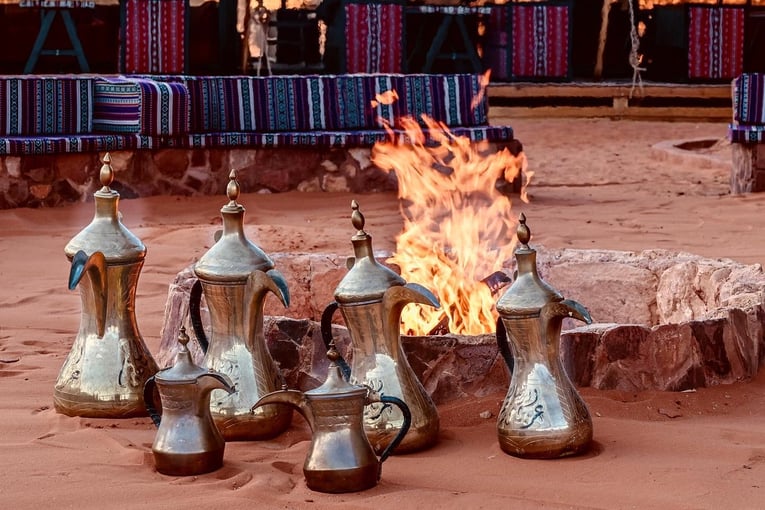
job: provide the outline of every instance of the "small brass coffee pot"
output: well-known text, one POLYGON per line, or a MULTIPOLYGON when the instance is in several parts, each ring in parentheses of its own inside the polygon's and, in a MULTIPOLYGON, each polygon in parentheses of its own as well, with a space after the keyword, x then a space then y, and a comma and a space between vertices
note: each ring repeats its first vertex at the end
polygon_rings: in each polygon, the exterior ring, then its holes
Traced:
MULTIPOLYGON (((388 268, 379 264, 374 256, 370 235, 363 230, 365 222, 355 199, 352 203, 352 224, 358 231, 352 238, 355 257, 349 261, 350 268, 335 290, 335 300, 323 312, 321 327, 324 341, 327 345, 332 341, 331 322, 335 310, 339 307, 351 337, 352 366, 348 367, 341 358, 340 363, 346 367, 347 376, 352 383, 366 385, 384 395, 398 398, 408 403, 411 413, 411 429, 397 450, 401 454, 426 448, 436 443, 439 429, 439 417, 436 407, 411 368, 401 345, 400 332, 400 318, 403 307, 412 302, 439 307, 438 299, 427 289, 415 283, 408 283, 400 276, 388 268)), ((375 451, 379 453, 401 429, 405 418, 399 410, 377 403, 365 409, 364 428, 375 451)))
POLYGON ((114 177, 108 152, 100 171, 101 189, 95 193, 95 216, 91 223, 74 237, 65 247, 65 254, 71 262, 69 278, 69 290, 79 286, 82 305, 80 327, 71 349, 60 371, 54 390, 54 407, 60 413, 73 416, 116 418, 145 415, 143 388, 145 381, 156 372, 158 368, 139 333, 135 315, 135 298, 138 279, 144 260, 146 249, 142 242, 123 225, 118 210, 119 193, 108 188, 114 177))
POLYGON ((286 307, 289 302, 289 292, 283 276, 275 269, 271 259, 245 236, 243 225, 245 208, 236 202, 240 192, 235 171, 231 171, 227 191, 229 203, 222 208, 223 230, 221 237, 199 260, 193 268, 199 281, 192 290, 190 305, 191 322, 204 351, 203 366, 229 376, 239 391, 228 396, 216 391, 211 398, 211 413, 225 440, 253 440, 274 437, 287 428, 291 420, 292 410, 285 406, 266 406, 251 414, 252 406, 261 396, 281 388, 284 380, 268 350, 263 329, 263 309, 265 297, 269 291, 274 293, 286 307), (211 333, 208 343, 201 321, 198 296, 203 292, 210 313, 211 333))
POLYGON ((515 252, 517 264, 517 279, 496 304, 500 319, 497 324, 497 339, 500 350, 512 372, 511 382, 498 417, 498 436, 501 449, 511 455, 528 458, 553 458, 580 453, 587 449, 592 438, 592 421, 587 407, 563 368, 559 355, 560 332, 563 318, 572 317, 588 323, 593 322, 588 312, 580 303, 565 299, 538 276, 536 261, 536 251, 528 246, 531 234, 526 224, 526 217, 521 213, 517 234, 520 246, 515 252))
POLYGON ((313 437, 303 468, 307 486, 313 491, 339 493, 361 491, 375 486, 380 479, 382 463, 403 439, 409 429, 411 418, 407 405, 396 397, 382 396, 365 386, 351 385, 345 380, 338 362, 340 357, 332 344, 327 354, 330 360, 327 379, 320 387, 304 392, 283 389, 264 396, 254 405, 253 410, 265 404, 282 403, 292 405, 304 416, 312 429, 313 437), (365 406, 376 404, 387 408, 392 404, 397 406, 402 416, 402 422, 396 429, 395 434, 378 459, 367 438, 362 423, 365 406))
POLYGON ((147 380, 144 390, 147 411, 158 428, 152 448, 157 471, 164 474, 178 476, 197 475, 216 470, 222 466, 225 443, 210 414, 210 393, 217 388, 231 394, 235 391, 230 379, 224 375, 204 369, 194 364, 187 346, 189 338, 182 326, 178 337, 181 347, 176 356, 174 366, 159 372, 147 380), (153 400, 155 387, 158 391, 162 406, 162 414, 157 414, 153 400))

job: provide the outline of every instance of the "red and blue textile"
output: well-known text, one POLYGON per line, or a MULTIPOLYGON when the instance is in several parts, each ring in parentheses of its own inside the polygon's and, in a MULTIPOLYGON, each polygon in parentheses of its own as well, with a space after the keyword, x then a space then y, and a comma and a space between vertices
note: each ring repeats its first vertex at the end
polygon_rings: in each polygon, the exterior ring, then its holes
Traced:
POLYGON ((553 78, 564 79, 569 78, 570 42, 570 5, 558 3, 536 3, 516 4, 512 7, 512 78, 547 79, 553 78))
POLYGON ((126 73, 184 73, 185 64, 188 0, 123 0, 124 4, 122 35, 121 70, 126 73))
POLYGON ((361 3, 349 2, 344 5, 345 25, 345 73, 402 73, 404 56, 404 5, 397 3, 361 3))
POLYGON ((689 6, 688 43, 688 78, 693 79, 730 79, 740 74, 743 69, 745 10, 741 7, 703 6, 689 6))
POLYGON ((728 139, 734 143, 759 143, 765 141, 765 74, 759 73, 745 73, 732 80, 732 97, 733 121, 728 128, 728 139))

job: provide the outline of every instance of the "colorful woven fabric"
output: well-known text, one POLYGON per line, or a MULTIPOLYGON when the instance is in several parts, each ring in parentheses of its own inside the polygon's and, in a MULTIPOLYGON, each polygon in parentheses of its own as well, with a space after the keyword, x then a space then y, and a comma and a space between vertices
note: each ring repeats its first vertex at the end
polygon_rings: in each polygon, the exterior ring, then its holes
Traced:
POLYGON ((93 126, 96 131, 114 133, 139 133, 147 135, 171 135, 188 133, 190 129, 189 106, 189 92, 183 83, 159 81, 134 77, 107 80, 99 78, 95 86, 94 112, 93 126))
POLYGON ((66 153, 114 151, 118 150, 149 149, 158 147, 153 137, 133 134, 108 134, 94 135, 87 135, 65 136, 8 137, 0 138, 0 155, 40 155, 66 153))
POLYGON ((404 5, 397 3, 363 3, 349 2, 344 5, 345 25, 345 73, 402 73, 404 57, 404 5))
POLYGON ((551 3, 535 3, 531 4, 512 4, 512 20, 511 24, 513 49, 512 54, 512 78, 548 79, 553 78, 565 79, 569 77, 570 69, 570 8, 569 4, 551 3))
POLYGON ((732 93, 733 121, 737 123, 746 124, 765 124, 765 74, 757 73, 745 73, 735 78, 732 83, 732 93))
POLYGON ((121 53, 121 70, 126 73, 183 73, 185 69, 185 60, 187 33, 188 0, 123 0, 123 25, 121 29, 123 47, 121 53))
POLYGON ((93 78, 65 77, 25 77, 5 76, 0 78, 0 135, 46 135, 86 133, 92 131, 92 117, 94 82, 93 78))
POLYGON ((476 101, 481 89, 480 76, 471 74, 448 74, 444 75, 400 75, 395 77, 393 86, 400 98, 393 104, 392 113, 398 125, 398 119, 404 116, 412 116, 422 123, 422 114, 426 115, 435 120, 443 122, 448 126, 479 126, 487 124, 487 109, 485 100, 476 101))
POLYGON ((765 125, 741 125, 731 124, 728 128, 727 138, 732 143, 760 143, 765 142, 765 125))
POLYGON ((484 47, 484 61, 486 65, 491 71, 491 78, 495 81, 508 81, 512 76, 512 72, 511 55, 512 55, 510 30, 511 26, 511 6, 506 4, 494 6, 491 9, 487 18, 486 37, 486 41, 484 47))
POLYGON ((743 68, 744 38, 745 15, 743 7, 697 6, 689 6, 688 59, 688 75, 690 79, 730 79, 740 74, 743 68))

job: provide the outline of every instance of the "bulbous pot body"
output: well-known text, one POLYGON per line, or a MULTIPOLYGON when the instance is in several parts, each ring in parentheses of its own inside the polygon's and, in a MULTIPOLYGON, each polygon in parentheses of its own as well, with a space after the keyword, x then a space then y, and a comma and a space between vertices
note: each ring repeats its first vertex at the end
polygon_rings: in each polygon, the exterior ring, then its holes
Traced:
POLYGON ((210 392, 189 398, 188 385, 176 384, 157 384, 162 404, 162 417, 152 447, 156 470, 166 475, 181 476, 197 475, 217 470, 222 466, 225 447, 225 441, 216 426, 209 412, 210 392))
POLYGON ((251 413, 251 408, 262 396, 281 388, 284 380, 267 347, 263 327, 263 303, 266 291, 254 293, 254 298, 246 296, 253 293, 246 282, 211 282, 200 279, 210 315, 211 332, 209 346, 200 365, 228 376, 237 389, 235 393, 229 394, 220 390, 213 391, 210 403, 211 415, 225 440, 258 440, 272 438, 285 431, 291 422, 292 410, 289 406, 277 405, 263 406, 251 413))
POLYGON ((580 453, 587 449, 593 434, 592 422, 588 409, 564 369, 560 360, 558 344, 561 320, 546 322, 543 314, 531 317, 502 319, 511 349, 513 361, 511 382, 498 417, 498 439, 502 450, 511 455, 527 458, 553 458, 580 453))
MULTIPOLYGON (((103 255, 99 252, 88 257, 82 252, 84 258, 74 257, 73 266, 86 264, 98 266, 82 272, 79 285, 82 307, 80 325, 71 349, 61 369, 54 387, 54 405, 57 412, 71 416, 107 418, 121 418, 147 415, 143 397, 143 387, 147 379, 157 372, 157 366, 138 330, 135 314, 135 297, 138 279, 143 263, 143 259, 131 263, 115 264, 104 262, 103 255)), ((73 273, 84 268, 73 267, 73 273)))
MULTIPOLYGON (((437 442, 439 427, 439 417, 436 406, 414 373, 403 350, 398 326, 400 315, 397 310, 387 309, 380 301, 364 304, 340 304, 339 308, 347 326, 351 339, 351 351, 350 382, 359 385, 365 385, 382 395, 394 397, 406 402, 411 414, 411 425, 408 432, 396 449, 396 453, 407 453, 429 448, 437 442)), ((375 451, 380 454, 402 428, 404 417, 400 409, 379 401, 364 408, 363 417, 363 426, 367 436, 375 451)))

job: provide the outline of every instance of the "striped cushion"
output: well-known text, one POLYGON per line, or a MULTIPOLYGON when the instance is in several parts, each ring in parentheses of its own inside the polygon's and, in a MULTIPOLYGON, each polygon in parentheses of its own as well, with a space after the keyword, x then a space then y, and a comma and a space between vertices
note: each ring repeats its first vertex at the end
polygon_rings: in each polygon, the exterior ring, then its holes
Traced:
POLYGON ((765 125, 739 125, 731 124, 728 128, 728 140, 733 143, 761 143, 765 141, 765 125))
POLYGON ((744 124, 765 124, 765 74, 757 73, 745 73, 734 79, 732 83, 732 93, 733 121, 744 124))
POLYGON ((0 135, 42 135, 86 133, 92 131, 92 118, 94 79, 85 77, 32 77, 2 76, 0 80, 0 135))
POLYGON ((189 91, 190 103, 190 132, 201 133, 265 131, 270 132, 327 130, 380 129, 383 125, 381 119, 394 126, 400 117, 406 115, 418 118, 424 113, 451 126, 479 126, 487 124, 487 108, 484 96, 473 109, 471 104, 481 90, 480 76, 471 74, 423 75, 356 74, 336 76, 328 75, 247 77, 243 76, 214 77, 192 76, 157 76, 152 78, 169 83, 183 82, 189 91), (400 98, 390 105, 382 99, 386 92, 395 91, 400 98))
POLYGON ((743 7, 695 6, 689 6, 688 46, 689 56, 689 79, 730 79, 741 73, 743 69, 745 15, 743 7))
POLYGON ((184 83, 164 82, 135 77, 112 79, 99 79, 96 85, 93 127, 97 131, 115 133, 141 133, 147 135, 171 135, 188 133, 190 128, 189 111, 189 93, 184 83))
MULTIPOLYGON (((372 147, 375 143, 388 140, 390 136, 386 130, 289 132, 256 133, 250 132, 207 133, 180 135, 163 135, 155 136, 130 133, 69 136, 25 137, 0 137, 0 155, 36 155, 83 152, 96 152, 124 150, 174 148, 208 148, 217 149, 243 147, 261 148, 294 147, 338 148, 345 147, 372 147)), ((513 139, 513 129, 507 126, 480 126, 476 127, 458 127, 450 129, 453 134, 466 137, 473 141, 505 142, 513 139)), ((432 140, 429 130, 424 130, 427 142, 432 140)), ((394 130, 395 135, 406 137, 406 132, 394 130)))

